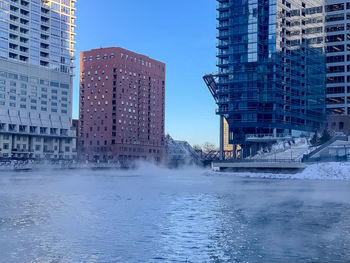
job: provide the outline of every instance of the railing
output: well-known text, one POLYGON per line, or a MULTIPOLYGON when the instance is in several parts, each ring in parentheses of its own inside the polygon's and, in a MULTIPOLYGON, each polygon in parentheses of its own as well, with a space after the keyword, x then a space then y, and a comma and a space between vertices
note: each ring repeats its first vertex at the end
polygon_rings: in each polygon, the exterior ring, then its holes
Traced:
POLYGON ((293 137, 289 134, 247 134, 246 137, 247 141, 249 139, 266 139, 283 138, 289 138, 293 137))
POLYGON ((269 163, 302 163, 302 161, 301 160, 289 159, 233 159, 229 160, 224 160, 219 162, 230 163, 234 162, 237 163, 262 163, 260 162, 269 163))
POLYGON ((226 3, 219 3, 216 7, 217 10, 227 8, 229 8, 230 4, 229 6, 229 3, 225 2, 226 3))
POLYGON ((225 19, 230 17, 228 13, 226 14, 218 14, 216 18, 219 19, 225 19))

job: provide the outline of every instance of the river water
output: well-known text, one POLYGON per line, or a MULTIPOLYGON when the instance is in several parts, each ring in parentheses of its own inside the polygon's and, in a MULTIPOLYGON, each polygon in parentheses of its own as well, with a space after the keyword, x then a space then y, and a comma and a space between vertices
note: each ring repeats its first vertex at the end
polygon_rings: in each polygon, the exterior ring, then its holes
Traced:
POLYGON ((43 263, 112 262, 265 262, 271 263, 316 262, 350 262, 350 181, 273 179, 248 178, 193 169, 170 171, 149 166, 135 171, 99 170, 46 170, 27 172, 0 172, 0 262, 8 263, 17 262, 43 263))

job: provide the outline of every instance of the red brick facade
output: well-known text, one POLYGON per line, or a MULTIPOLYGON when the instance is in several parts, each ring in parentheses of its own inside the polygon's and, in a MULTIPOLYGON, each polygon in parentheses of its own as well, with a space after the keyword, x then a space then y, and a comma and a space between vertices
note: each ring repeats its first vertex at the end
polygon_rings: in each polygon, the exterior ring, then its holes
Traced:
POLYGON ((327 119, 327 126, 328 130, 332 133, 343 133, 347 135, 350 135, 350 116, 344 115, 329 115, 327 119))
POLYGON ((113 47, 96 49, 80 53, 80 89, 79 144, 78 151, 82 159, 106 161, 111 160, 129 160, 140 159, 161 161, 164 145, 165 89, 165 64, 142 55, 121 48, 113 47))

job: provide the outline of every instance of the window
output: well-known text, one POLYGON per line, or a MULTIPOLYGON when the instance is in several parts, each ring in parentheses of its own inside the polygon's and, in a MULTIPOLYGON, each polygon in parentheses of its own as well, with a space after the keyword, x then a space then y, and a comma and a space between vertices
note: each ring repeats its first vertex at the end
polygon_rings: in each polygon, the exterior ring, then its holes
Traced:
POLYGON ((331 77, 327 77, 327 83, 341 83, 345 82, 345 77, 343 76, 333 76, 331 77))
POLYGON ((336 56, 329 56, 326 58, 326 62, 329 63, 333 63, 344 62, 345 60, 345 56, 343 55, 340 55, 336 56))
POLYGON ((338 34, 340 35, 335 35, 327 36, 325 41, 328 43, 331 42, 340 42, 344 41, 345 37, 344 39, 344 34, 338 34))
POLYGON ((345 72, 345 66, 328 66, 327 69, 327 73, 340 73, 345 72))
POLYGON ((338 4, 326 5, 325 7, 325 11, 328 12, 332 12, 342 10, 344 10, 344 3, 340 3, 338 4))
POLYGON ((331 94, 344 93, 345 91, 345 87, 343 86, 339 86, 341 87, 327 87, 327 94, 331 94))
POLYGON ((326 32, 332 32, 343 31, 345 27, 344 28, 344 24, 335 24, 337 25, 326 26, 326 32))
POLYGON ((344 14, 336 14, 334 15, 326 15, 326 22, 328 22, 339 21, 344 20, 344 14))
POLYGON ((333 97, 331 98, 327 98, 327 104, 344 104, 345 102, 345 98, 343 97, 333 97))
POLYGON ((326 52, 329 53, 339 52, 343 52, 345 49, 344 45, 336 45, 334 46, 327 46, 326 48, 326 52))

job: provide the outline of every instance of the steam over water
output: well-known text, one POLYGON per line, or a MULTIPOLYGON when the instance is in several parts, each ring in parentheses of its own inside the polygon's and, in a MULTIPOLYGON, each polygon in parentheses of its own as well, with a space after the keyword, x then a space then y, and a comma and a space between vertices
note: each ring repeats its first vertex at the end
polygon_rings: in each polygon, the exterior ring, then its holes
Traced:
POLYGON ((33 263, 52 262, 122 262, 266 262, 270 263, 309 262, 350 262, 350 181, 273 179, 237 177, 231 174, 219 174, 202 170, 190 169, 174 171, 147 166, 135 171, 99 170, 66 170, 0 173, 0 262, 29 262, 33 263))

